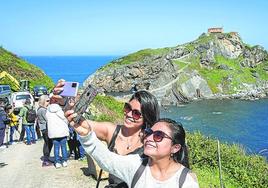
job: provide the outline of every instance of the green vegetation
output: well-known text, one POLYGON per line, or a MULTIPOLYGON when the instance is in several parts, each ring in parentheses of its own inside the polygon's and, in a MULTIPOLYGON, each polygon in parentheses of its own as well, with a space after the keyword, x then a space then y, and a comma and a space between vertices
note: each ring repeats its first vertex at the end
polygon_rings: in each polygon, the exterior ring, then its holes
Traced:
POLYGON ((111 67, 116 67, 118 66, 131 64, 137 62, 145 62, 143 61, 147 58, 151 58, 155 56, 161 56, 169 52, 171 48, 160 48, 158 49, 147 49, 141 50, 137 52, 130 54, 117 60, 113 61, 106 65, 107 66, 102 67, 102 70, 104 70, 111 67))
MULTIPOLYGON (((52 79, 47 76, 41 69, 29 63, 1 47, 0 48, 0 72, 5 71, 19 81, 22 80, 29 80, 30 82, 30 88, 31 88, 35 85, 44 85, 48 87, 48 88, 52 88, 54 85, 52 79)), ((13 83, 9 81, 6 77, 5 79, 1 80, 1 84, 7 84, 11 85, 12 88, 14 88, 13 83)))
MULTIPOLYGON (((240 62, 244 59, 240 57, 236 59, 229 59, 219 55, 215 56, 215 62, 210 69, 205 67, 201 67, 200 61, 200 57, 190 58, 185 61, 191 62, 188 68, 193 70, 197 70, 202 77, 206 80, 209 86, 213 93, 219 92, 218 86, 221 85, 224 93, 228 94, 232 94, 236 92, 241 87, 241 83, 254 84, 257 80, 252 73, 255 72, 259 75, 261 80, 268 80, 267 72, 263 69, 268 67, 268 61, 258 65, 254 68, 245 67, 241 67, 240 62), (227 69, 220 69, 219 66, 225 66, 227 69)), ((183 66, 183 63, 178 61, 174 61, 174 63, 179 65, 180 67, 183 66)))
MULTIPOLYGON (((251 155, 246 155, 244 150, 240 146, 236 145, 230 145, 225 143, 221 143, 220 147, 221 155, 221 160, 223 181, 226 187, 268 187, 268 163, 264 157, 251 155)), ((200 187, 219 187, 218 165, 217 148, 217 141, 214 139, 207 138, 199 133, 192 134, 188 134, 188 143, 190 150, 190 157, 193 169, 197 173, 200 183, 200 187)))
MULTIPOLYGON (((220 146, 221 155, 222 175, 224 186, 230 188, 235 188, 239 187, 243 188, 268 187, 268 163, 263 157, 250 155, 246 155, 244 150, 240 146, 221 143, 220 146)), ((187 133, 187 141, 190 153, 190 166, 197 175, 200 186, 200 188, 205 188, 212 187, 216 188, 220 187, 217 151, 217 140, 210 138, 208 138, 197 132, 195 133, 187 133)), ((98 114, 94 114, 94 119, 100 121, 108 121, 115 122, 122 121, 123 113, 122 111, 123 103, 115 100, 113 97, 105 96, 99 96, 94 100, 93 104, 98 110, 98 114)))
POLYGON ((195 48, 195 45, 192 43, 188 43, 184 46, 191 52, 193 52, 195 48))
POLYGON ((265 62, 261 64, 257 65, 258 66, 253 69, 253 70, 257 72, 262 80, 264 80, 268 81, 268 76, 266 75, 268 75, 267 71, 264 70, 264 68, 268 69, 268 61, 265 62))
POLYGON ((187 67, 187 63, 185 63, 179 60, 173 60, 172 63, 177 64, 179 68, 180 69, 184 68, 186 65, 187 67))
POLYGON ((211 34, 209 35, 204 34, 200 35, 198 39, 195 41, 199 44, 205 44, 215 39, 215 35, 211 34))
POLYGON ((209 35, 203 34, 199 36, 198 39, 194 40, 196 41, 190 42, 185 44, 185 47, 191 52, 193 52, 196 46, 201 44, 205 44, 215 39, 215 35, 209 35))
POLYGON ((110 96, 102 96, 98 95, 94 100, 93 102, 93 106, 97 107, 97 113, 95 109, 95 114, 93 118, 96 121, 103 121, 118 122, 122 121, 123 113, 122 109, 124 104, 121 102, 119 102, 112 97, 110 96), (99 112, 99 109, 101 109, 101 112, 99 112))

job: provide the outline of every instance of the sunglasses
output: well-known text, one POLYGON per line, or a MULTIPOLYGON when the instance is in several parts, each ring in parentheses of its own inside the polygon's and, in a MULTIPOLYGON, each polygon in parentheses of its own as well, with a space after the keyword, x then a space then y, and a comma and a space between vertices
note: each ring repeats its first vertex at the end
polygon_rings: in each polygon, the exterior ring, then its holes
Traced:
POLYGON ((129 103, 125 103, 124 108, 124 113, 125 115, 129 113, 130 112, 132 112, 132 117, 134 120, 138 120, 143 117, 142 116, 142 115, 140 111, 136 109, 132 109, 131 105, 129 103))
POLYGON ((146 128, 144 131, 144 139, 149 136, 152 135, 153 135, 153 140, 156 142, 160 142, 165 138, 169 138, 167 139, 173 140, 171 137, 162 131, 159 130, 155 131, 154 131, 150 128, 146 128))

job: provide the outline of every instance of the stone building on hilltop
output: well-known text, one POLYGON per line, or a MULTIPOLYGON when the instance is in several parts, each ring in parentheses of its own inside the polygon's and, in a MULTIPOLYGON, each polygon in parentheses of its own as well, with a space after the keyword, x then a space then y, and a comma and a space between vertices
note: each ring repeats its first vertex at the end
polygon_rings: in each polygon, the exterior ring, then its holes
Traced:
POLYGON ((217 27, 213 28, 208 28, 208 33, 223 33, 224 32, 222 27, 217 27))

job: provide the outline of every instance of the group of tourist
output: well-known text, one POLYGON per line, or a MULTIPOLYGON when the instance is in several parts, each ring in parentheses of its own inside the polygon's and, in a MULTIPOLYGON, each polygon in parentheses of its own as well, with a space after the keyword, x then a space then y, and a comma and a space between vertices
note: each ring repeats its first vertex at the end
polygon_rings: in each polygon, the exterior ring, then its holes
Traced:
POLYGON ((25 133, 26 131, 26 139, 25 144, 28 145, 35 144, 37 140, 36 136, 38 131, 35 130, 36 112, 30 100, 27 99, 22 101, 23 105, 20 110, 18 115, 15 115, 12 105, 3 103, 0 99, 0 107, 1 111, 0 118, 0 122, 2 125, 2 129, 0 139, 1 140, 0 144, 3 149, 4 145, 4 140, 6 140, 6 146, 9 145, 15 144, 14 134, 16 131, 19 135, 19 137, 16 141, 22 142, 24 141, 25 133), (9 131, 9 136, 8 134, 9 131))
MULTIPOLYGON (((199 187, 195 174, 190 171, 187 146, 185 138, 186 137, 184 129, 181 123, 175 121, 167 118, 160 118, 160 112, 157 99, 152 94, 145 90, 135 91, 129 101, 124 104, 124 123, 121 125, 117 125, 110 122, 99 122, 83 119, 77 124, 73 121, 77 114, 72 109, 63 112, 64 98, 59 95, 63 88, 65 81, 61 79, 53 90, 53 94, 49 97, 45 95, 40 97, 36 120, 40 128, 44 140, 43 151, 44 158, 43 162, 43 166, 50 166, 49 156, 52 147, 54 144, 54 164, 56 168, 67 166, 68 155, 67 148, 67 139, 71 150, 75 151, 74 146, 76 143, 79 150, 85 150, 98 164, 103 169, 109 173, 109 184, 105 188, 149 187, 147 188, 160 187, 199 187), (73 137, 76 137, 76 141, 72 142, 73 137), (106 142, 108 146, 104 145, 102 141, 106 142), (62 153, 60 158, 59 149, 62 153)), ((24 106, 18 115, 23 118, 22 122, 26 132, 26 144, 35 143, 35 138, 33 131, 33 124, 26 121, 25 113, 30 109, 27 99, 24 106)), ((2 135, 1 128, 6 119, 2 118, 0 121, 0 136, 2 135)), ((97 188, 101 178, 98 177, 97 188)), ((4 112, 0 108, 0 113, 4 112)), ((78 152, 77 156, 81 153, 78 152)))
POLYGON ((15 144, 14 134, 16 130, 20 135, 17 143, 24 143, 27 145, 35 144, 37 140, 37 135, 36 127, 38 127, 42 134, 40 137, 43 137, 44 142, 43 147, 42 167, 49 166, 54 164, 56 168, 65 167, 67 166, 67 161, 69 157, 74 157, 74 159, 83 160, 85 157, 85 152, 79 141, 79 135, 75 134, 73 128, 69 126, 68 122, 64 115, 61 104, 55 98, 51 98, 47 95, 42 95, 39 99, 38 104, 36 109, 29 99, 23 100, 23 106, 19 112, 16 116, 13 111, 12 105, 5 105, 0 99, 0 147, 5 148, 9 145, 15 144), (50 158, 50 153, 53 146, 54 146, 54 160, 50 158), (67 151, 67 139, 68 141, 69 151, 67 151), (6 145, 4 145, 4 140, 6 140, 6 145), (26 139, 24 138, 26 132, 26 139), (62 152, 60 158, 60 151, 62 152), (9 137, 7 134, 9 131, 9 137))

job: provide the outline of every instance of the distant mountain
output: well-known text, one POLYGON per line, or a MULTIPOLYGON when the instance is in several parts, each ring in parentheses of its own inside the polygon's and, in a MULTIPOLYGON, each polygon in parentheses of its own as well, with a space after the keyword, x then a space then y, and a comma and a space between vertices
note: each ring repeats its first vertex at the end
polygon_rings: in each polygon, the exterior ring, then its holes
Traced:
MULTIPOLYGON (((52 79, 45 74, 42 70, 34 65, 33 65, 22 59, 16 55, 8 51, 2 47, 0 47, 0 73, 4 71, 6 72, 13 77, 18 81, 23 80, 29 80, 30 82, 30 87, 32 87, 35 85, 45 85, 49 88, 52 88, 54 84, 53 83, 52 79)), ((10 84, 14 91, 15 89, 16 91, 14 84, 16 83, 7 77, 3 77, 1 78, 0 79, 0 84, 10 84)))
POLYGON ((199 98, 253 98, 264 97, 268 95, 268 53, 264 48, 258 45, 251 46, 243 42, 241 38, 237 32, 224 33, 216 31, 215 33, 213 32, 204 33, 195 40, 191 42, 173 47, 154 49, 144 49, 111 62, 97 71, 86 80, 84 84, 91 83, 101 88, 106 92, 125 92, 130 90, 133 85, 136 85, 138 89, 147 89, 157 96, 159 100, 162 104, 175 104, 192 100, 199 98))

